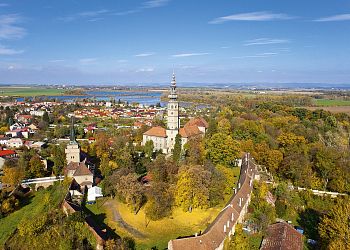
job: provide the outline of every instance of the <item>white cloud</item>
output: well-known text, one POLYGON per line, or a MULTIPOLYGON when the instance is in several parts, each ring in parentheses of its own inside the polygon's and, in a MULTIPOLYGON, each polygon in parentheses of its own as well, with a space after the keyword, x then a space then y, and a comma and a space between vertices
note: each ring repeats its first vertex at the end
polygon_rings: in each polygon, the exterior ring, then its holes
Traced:
POLYGON ((186 53, 182 54, 172 55, 172 57, 181 57, 196 56, 203 55, 212 54, 210 53, 186 53))
POLYGON ((94 65, 98 64, 96 62, 97 58, 89 58, 85 59, 80 59, 79 62, 83 65, 94 65))
POLYGON ((143 53, 135 55, 133 56, 137 57, 141 57, 150 56, 155 54, 155 52, 145 52, 147 53, 143 53))
MULTIPOLYGON (((72 15, 68 17, 62 18, 57 18, 57 20, 64 21, 73 21, 77 19, 85 18, 89 18, 93 17, 109 12, 109 11, 104 9, 102 10, 96 11, 92 11, 82 12, 72 15)), ((88 20, 89 21, 95 21, 100 19, 102 18, 97 18, 88 20)))
POLYGON ((48 61, 51 63, 64 62, 67 60, 50 60, 52 61, 48 61))
POLYGON ((257 39, 245 41, 245 46, 253 45, 257 45, 272 44, 286 43, 290 43, 290 41, 285 39, 274 39, 264 38, 260 38, 258 39, 257 39))
POLYGON ((4 7, 9 6, 9 4, 0 4, 0 7, 4 7))
POLYGON ((235 58, 258 58, 269 57, 274 55, 278 55, 278 53, 262 53, 258 54, 246 56, 232 57, 235 58))
POLYGON ((137 72, 151 72, 155 70, 151 68, 145 69, 141 68, 141 69, 134 71, 137 72))
POLYGON ((160 7, 165 5, 171 0, 152 0, 143 3, 143 6, 136 8, 137 9, 122 12, 114 13, 114 15, 126 15, 143 11, 146 9, 148 9, 160 7))
POLYGON ((229 21, 262 21, 283 20, 292 19, 296 18, 296 17, 286 14, 275 14, 271 12, 265 11, 261 11, 263 12, 258 12, 244 13, 233 15, 216 18, 212 21, 208 23, 214 24, 218 24, 223 23, 229 21))
POLYGON ((350 14, 344 14, 340 15, 336 15, 322 18, 314 20, 315 21, 319 22, 336 21, 343 21, 350 20, 350 14))
POLYGON ((129 61, 127 60, 117 60, 118 63, 123 63, 129 61))
POLYGON ((144 2, 143 5, 144 5, 143 8, 154 8, 159 7, 164 5, 168 2, 170 1, 168 0, 150 0, 152 1, 144 2))
POLYGON ((90 22, 95 22, 96 21, 106 19, 104 18, 97 18, 88 20, 90 22))
POLYGON ((10 49, 6 48, 9 46, 6 46, 0 45, 0 54, 5 55, 21 54, 22 53, 26 51, 24 50, 18 50, 10 49))
POLYGON ((20 27, 14 26, 14 25, 22 22, 23 20, 20 16, 16 15, 1 15, 0 18, 0 39, 20 39, 24 37, 27 33, 25 29, 20 27))

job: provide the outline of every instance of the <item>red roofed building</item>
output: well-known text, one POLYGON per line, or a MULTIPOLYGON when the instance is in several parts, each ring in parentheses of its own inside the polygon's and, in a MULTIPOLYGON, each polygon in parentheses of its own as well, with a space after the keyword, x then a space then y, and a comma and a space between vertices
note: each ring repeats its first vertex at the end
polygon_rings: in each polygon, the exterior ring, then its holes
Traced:
POLYGON ((303 250, 303 235, 290 225, 284 222, 273 224, 268 226, 268 237, 264 238, 260 249, 263 250, 303 250))

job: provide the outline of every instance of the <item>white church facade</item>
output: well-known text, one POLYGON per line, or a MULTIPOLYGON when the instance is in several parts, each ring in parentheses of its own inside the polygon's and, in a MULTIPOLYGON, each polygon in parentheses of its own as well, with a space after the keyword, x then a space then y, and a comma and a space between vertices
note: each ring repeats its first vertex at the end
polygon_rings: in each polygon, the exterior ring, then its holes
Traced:
POLYGON ((142 145, 145 145, 146 141, 152 140, 154 145, 154 151, 161 151, 164 153, 171 153, 174 148, 176 135, 179 134, 182 136, 182 146, 187 143, 190 138, 199 135, 204 136, 207 129, 209 125, 203 118, 190 120, 183 128, 180 128, 179 110, 179 106, 178 97, 176 89, 175 75, 173 71, 170 94, 168 96, 169 100, 167 112, 168 112, 167 123, 167 129, 160 126, 154 127, 149 130, 143 134, 143 140, 142 145))

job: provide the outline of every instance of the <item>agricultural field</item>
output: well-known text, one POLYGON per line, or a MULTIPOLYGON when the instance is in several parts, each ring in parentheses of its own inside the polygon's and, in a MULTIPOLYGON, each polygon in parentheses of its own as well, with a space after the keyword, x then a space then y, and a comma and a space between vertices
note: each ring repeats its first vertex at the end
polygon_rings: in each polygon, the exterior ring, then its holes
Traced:
POLYGON ((326 111, 332 112, 333 113, 337 113, 341 112, 346 114, 349 115, 350 115, 350 106, 328 106, 324 107, 302 107, 307 109, 309 110, 313 110, 322 109, 326 111))
POLYGON ((316 101, 316 105, 319 106, 350 106, 350 101, 334 100, 317 99, 316 101))
POLYGON ((0 87, 0 95, 5 96, 18 96, 23 97, 28 96, 32 97, 33 96, 57 96, 62 95, 65 90, 63 89, 44 88, 36 87, 0 87))

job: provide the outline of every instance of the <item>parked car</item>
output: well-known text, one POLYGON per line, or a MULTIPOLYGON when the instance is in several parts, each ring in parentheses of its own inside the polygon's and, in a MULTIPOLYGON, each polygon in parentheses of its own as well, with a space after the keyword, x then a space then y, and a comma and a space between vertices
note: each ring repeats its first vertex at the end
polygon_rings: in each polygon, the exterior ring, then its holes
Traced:
POLYGON ((87 202, 86 203, 86 204, 91 205, 91 204, 95 204, 95 201, 89 201, 87 202))

